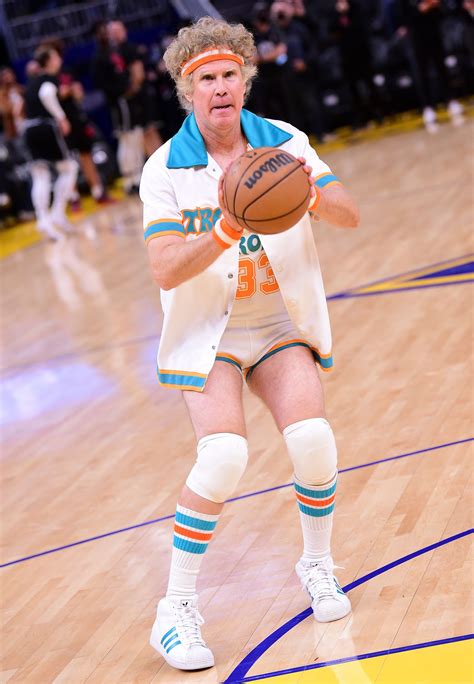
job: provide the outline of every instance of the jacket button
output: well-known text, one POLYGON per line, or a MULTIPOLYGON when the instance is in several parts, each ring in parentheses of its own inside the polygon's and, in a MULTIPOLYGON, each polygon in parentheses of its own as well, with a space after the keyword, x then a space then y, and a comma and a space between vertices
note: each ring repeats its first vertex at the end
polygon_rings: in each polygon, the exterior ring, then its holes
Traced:
POLYGON ((229 273, 228 276, 229 279, 232 279, 233 277, 233 273, 229 273))

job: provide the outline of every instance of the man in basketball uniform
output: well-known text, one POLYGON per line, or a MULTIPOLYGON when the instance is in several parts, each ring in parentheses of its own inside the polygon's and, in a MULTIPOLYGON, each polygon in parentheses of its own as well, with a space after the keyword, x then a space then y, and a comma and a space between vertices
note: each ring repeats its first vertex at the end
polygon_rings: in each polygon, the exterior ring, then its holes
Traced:
POLYGON ((35 52, 35 60, 39 67, 39 73, 28 82, 25 93, 25 116, 24 131, 25 143, 31 158, 32 192, 32 201, 36 215, 38 229, 52 239, 57 239, 61 236, 57 229, 70 229, 65 213, 65 208, 75 186, 78 168, 76 161, 72 159, 64 139, 70 130, 70 125, 58 100, 58 84, 56 76, 61 68, 62 60, 57 50, 50 46, 42 46, 35 52), (51 166, 54 166, 58 174, 54 184, 53 201, 50 208, 51 182, 51 166))
POLYGON ((358 210, 352 199, 310 145, 306 135, 287 123, 259 118, 242 107, 255 73, 253 37, 244 27, 205 17, 192 26, 182 29, 165 54, 165 64, 176 83, 179 100, 189 114, 179 132, 149 159, 143 171, 140 193, 144 206, 144 229, 153 277, 160 286, 164 320, 158 356, 158 377, 161 385, 182 390, 197 439, 197 457, 178 500, 170 575, 166 596, 159 602, 150 642, 172 667, 189 670, 213 666, 215 657, 202 639, 195 587, 203 555, 212 537, 224 502, 232 495, 246 466, 248 455, 242 400, 242 379, 266 403, 284 437, 295 471, 295 487, 305 548, 295 569, 311 599, 315 618, 324 622, 345 617, 351 605, 334 578, 330 544, 337 475, 337 455, 334 437, 325 415, 322 389, 315 363, 325 370, 332 368, 331 336, 325 295, 308 212, 291 230, 275 235, 256 235, 243 230, 223 207, 223 170, 251 147, 274 146, 306 160, 305 170, 312 188, 311 209, 328 222, 345 228, 358 225, 358 210))

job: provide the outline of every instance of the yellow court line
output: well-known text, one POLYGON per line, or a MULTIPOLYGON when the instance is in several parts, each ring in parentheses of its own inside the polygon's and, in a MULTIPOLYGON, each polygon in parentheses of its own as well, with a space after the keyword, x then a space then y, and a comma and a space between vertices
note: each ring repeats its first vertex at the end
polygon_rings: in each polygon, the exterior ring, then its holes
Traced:
POLYGON ((388 280, 383 283, 379 283, 375 285, 359 288, 354 290, 350 290, 347 294, 353 294, 366 293, 397 289, 405 289, 430 285, 443 284, 447 284, 466 281, 467 280, 474 280, 474 274, 459 274, 448 276, 428 278, 428 277, 420 279, 419 278, 409 281, 388 280))
POLYGON ((471 684, 474 680, 474 640, 467 640, 385 655, 301 672, 278 675, 260 680, 264 684, 461 684, 471 684))
POLYGON ((0 259, 4 258, 43 239, 40 233, 36 230, 34 222, 29 222, 16 227, 0 231, 0 259))
MULTIPOLYGON (((0 230, 0 259, 5 258, 14 253, 30 246, 38 242, 46 240, 45 238, 36 228, 36 221, 29 221, 18 225, 0 230)), ((107 208, 107 205, 97 205, 95 201, 90 197, 81 198, 82 210, 74 215, 70 211, 67 218, 74 224, 82 220, 87 216, 107 208)), ((124 199, 125 195, 117 185, 108 191, 112 199, 119 200, 124 199)))

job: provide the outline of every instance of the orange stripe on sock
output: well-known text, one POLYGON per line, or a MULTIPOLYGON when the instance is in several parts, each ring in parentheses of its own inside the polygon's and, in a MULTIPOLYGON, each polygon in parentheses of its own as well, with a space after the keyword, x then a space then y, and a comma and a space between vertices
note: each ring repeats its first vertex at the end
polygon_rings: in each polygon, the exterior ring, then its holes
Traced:
POLYGON ((175 524, 174 529, 176 533, 194 540, 205 541, 210 541, 213 533, 201 532, 196 531, 187 529, 175 524))
POLYGON ((324 507, 328 506, 334 502, 335 498, 335 494, 325 499, 315 499, 303 496, 296 491, 296 496, 299 501, 304 504, 313 507, 324 507))

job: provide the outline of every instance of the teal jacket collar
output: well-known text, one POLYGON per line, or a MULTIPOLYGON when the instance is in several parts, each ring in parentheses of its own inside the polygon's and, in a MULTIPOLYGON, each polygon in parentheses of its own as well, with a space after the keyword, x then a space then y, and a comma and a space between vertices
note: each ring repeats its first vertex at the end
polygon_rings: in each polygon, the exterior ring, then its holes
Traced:
MULTIPOLYGON (((171 140, 169 157, 167 163, 167 168, 188 168, 196 166, 208 166, 208 156, 202 136, 193 113, 191 113, 185 120, 177 134, 171 140)), ((241 112, 241 125, 248 141, 253 148, 265 146, 276 147, 292 138, 293 135, 243 108, 241 112)))

